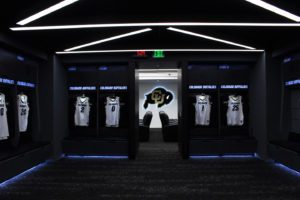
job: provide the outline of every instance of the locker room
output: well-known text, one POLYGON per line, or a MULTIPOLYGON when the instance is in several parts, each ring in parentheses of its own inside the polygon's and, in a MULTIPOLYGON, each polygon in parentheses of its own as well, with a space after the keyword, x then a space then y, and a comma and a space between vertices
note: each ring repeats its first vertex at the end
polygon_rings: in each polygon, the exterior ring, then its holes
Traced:
POLYGON ((0 9, 0 189, 0 199, 132 199, 283 199, 300 200, 300 23, 300 3, 290 0, 283 1, 259 0, 234 0, 225 3, 217 0, 194 2, 190 0, 158 2, 77 0, 13 1, 3 3, 0 9))

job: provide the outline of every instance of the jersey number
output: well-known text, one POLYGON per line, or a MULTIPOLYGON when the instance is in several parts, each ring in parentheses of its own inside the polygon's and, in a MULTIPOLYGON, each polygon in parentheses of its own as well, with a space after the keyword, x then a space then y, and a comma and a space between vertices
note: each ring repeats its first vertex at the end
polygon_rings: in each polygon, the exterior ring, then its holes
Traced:
POLYGON ((85 109, 85 107, 81 107, 81 108, 80 112, 83 113, 84 113, 85 109))
POLYGON ((27 115, 25 114, 27 113, 26 109, 21 109, 21 116, 27 115))
POLYGON ((1 108, 0 111, 0 116, 3 116, 4 114, 4 108, 1 108))
POLYGON ((114 112, 115 110, 115 106, 112 106, 112 107, 111 111, 114 112))
POLYGON ((203 113, 204 109, 204 105, 202 105, 202 108, 201 110, 203 113))
POLYGON ((239 106, 237 105, 233 105, 232 111, 234 112, 235 111, 239 111, 239 106))

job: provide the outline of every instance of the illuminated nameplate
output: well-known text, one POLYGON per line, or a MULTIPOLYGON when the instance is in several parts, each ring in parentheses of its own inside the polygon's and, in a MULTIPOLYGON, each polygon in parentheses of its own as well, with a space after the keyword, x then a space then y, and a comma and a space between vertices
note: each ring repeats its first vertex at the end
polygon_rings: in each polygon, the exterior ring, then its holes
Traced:
POLYGON ((288 58, 284 58, 283 63, 288 63, 292 61, 292 57, 286 57, 288 58))
POLYGON ((215 85, 191 85, 190 84, 189 89, 194 90, 201 90, 205 89, 212 90, 217 89, 217 86, 215 85))
POLYGON ((97 69, 100 71, 107 71, 109 68, 106 66, 101 66, 97 69))
POLYGON ((220 65, 219 68, 221 70, 229 70, 230 68, 230 66, 228 65, 220 65))
POLYGON ((26 82, 18 81, 17 80, 17 85, 20 86, 26 87, 35 88, 35 84, 26 82))
POLYGON ((221 85, 221 89, 248 89, 248 85, 221 85))
POLYGON ((127 86, 100 86, 100 90, 127 90, 127 86))
POLYGON ((74 87, 69 87, 69 90, 74 91, 92 91, 96 90, 96 87, 94 86, 72 86, 74 87))
POLYGON ((0 83, 13 85, 14 83, 15 85, 15 81, 10 79, 2 78, 0 78, 0 83))
POLYGON ((21 61, 25 61, 25 58, 23 56, 19 55, 17 56, 17 60, 21 61))
POLYGON ((300 85, 300 79, 296 79, 298 80, 287 81, 285 84, 286 86, 299 85, 300 85))
POLYGON ((77 67, 70 67, 69 66, 68 71, 72 71, 70 72, 74 71, 77 71, 77 67))

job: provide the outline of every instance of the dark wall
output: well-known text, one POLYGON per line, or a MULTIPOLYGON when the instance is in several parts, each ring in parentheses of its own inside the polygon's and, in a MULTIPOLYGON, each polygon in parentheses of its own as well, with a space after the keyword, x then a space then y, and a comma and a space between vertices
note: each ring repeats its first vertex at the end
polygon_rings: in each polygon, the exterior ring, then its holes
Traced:
POLYGON ((40 110, 39 114, 40 120, 40 132, 44 134, 40 134, 40 139, 43 141, 51 141, 52 139, 53 125, 53 111, 52 113, 53 107, 53 68, 53 64, 52 60, 49 60, 49 62, 45 61, 41 64, 39 69, 38 84, 39 85, 38 92, 40 110))
POLYGON ((250 122, 252 129, 253 136, 257 139, 258 143, 258 147, 257 152, 262 158, 267 158, 267 140, 268 142, 267 133, 267 117, 266 113, 267 107, 267 95, 266 91, 267 87, 266 80, 266 64, 265 66, 266 58, 266 53, 262 53, 258 59, 257 62, 251 71, 250 78, 250 85, 251 85, 249 93, 251 98, 250 103, 250 122))
POLYGON ((6 48, 15 51, 21 52, 27 56, 33 56, 33 57, 45 60, 47 59, 47 55, 43 52, 26 45, 19 41, 14 38, 2 33, 0 33, 0 44, 4 46, 6 48))
POLYGON ((62 153, 62 141, 68 134, 68 111, 67 113, 68 105, 68 99, 67 80, 67 76, 65 68, 63 66, 57 56, 53 56, 53 112, 53 135, 52 139, 53 143, 53 154, 54 158, 59 157, 62 153))
POLYGON ((268 132, 268 136, 269 140, 276 140, 280 138, 281 137, 282 127, 282 122, 283 102, 282 95, 283 97, 284 90, 282 78, 281 63, 281 59, 272 59, 272 57, 268 54, 266 59, 267 81, 267 116, 268 132))

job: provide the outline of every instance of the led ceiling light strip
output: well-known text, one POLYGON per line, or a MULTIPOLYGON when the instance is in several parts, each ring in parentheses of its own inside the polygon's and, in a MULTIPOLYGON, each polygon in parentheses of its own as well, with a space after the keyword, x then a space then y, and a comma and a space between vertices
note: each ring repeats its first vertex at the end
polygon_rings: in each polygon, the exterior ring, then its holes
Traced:
POLYGON ((170 27, 166 29, 172 31, 173 31, 185 34, 194 36, 206 39, 215 41, 231 45, 240 47, 248 49, 254 50, 255 48, 248 46, 233 42, 217 38, 206 35, 201 34, 188 31, 180 29, 170 27))
POLYGON ((22 26, 27 24, 38 19, 47 15, 60 9, 65 7, 78 1, 80 0, 65 0, 61 2, 46 9, 31 16, 25 19, 18 22, 17 23, 18 25, 22 25, 22 26))
MULTIPOLYGON (((170 52, 264 52, 264 50, 260 49, 251 50, 249 49, 160 49, 161 51, 170 52)), ((85 51, 68 51, 70 52, 63 51, 59 51, 55 53, 57 54, 84 54, 103 53, 127 53, 140 51, 153 52, 158 50, 156 49, 139 49, 135 50, 103 50, 85 51)))
POLYGON ((9 28, 13 31, 28 31, 49 30, 58 30, 77 29, 81 29, 102 28, 109 28, 130 27, 153 27, 174 26, 196 26, 217 27, 300 27, 300 23, 219 23, 191 22, 168 22, 164 23, 129 23, 107 24, 93 24, 71 25, 67 25, 47 26, 15 27, 9 28))
POLYGON ((260 7, 270 11, 287 18, 297 22, 300 22, 300 17, 289 12, 275 6, 260 0, 244 0, 246 1, 260 7))
POLYGON ((139 77, 139 80, 176 80, 179 78, 177 77, 169 77, 165 76, 163 77, 153 76, 151 77, 139 77))
POLYGON ((108 38, 93 42, 89 43, 74 47, 64 50, 67 51, 71 51, 79 49, 86 47, 87 47, 103 43, 110 41, 115 40, 122 38, 131 36, 139 34, 146 32, 152 31, 152 29, 151 28, 147 28, 145 29, 140 30, 132 32, 131 32, 124 34, 108 38))

